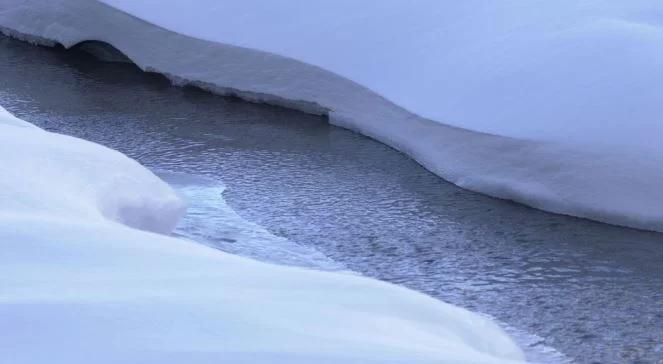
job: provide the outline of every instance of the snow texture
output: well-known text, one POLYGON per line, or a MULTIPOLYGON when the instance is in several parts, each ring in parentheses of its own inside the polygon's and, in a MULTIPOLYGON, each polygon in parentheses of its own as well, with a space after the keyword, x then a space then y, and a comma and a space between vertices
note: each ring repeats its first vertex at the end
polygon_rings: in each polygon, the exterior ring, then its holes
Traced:
POLYGON ((585 142, 587 138, 614 139, 614 133, 633 132, 637 143, 641 143, 646 130, 663 132, 660 118, 663 108, 661 95, 663 78, 663 3, 655 0, 499 0, 495 1, 475 0, 365 0, 358 4, 354 0, 282 1, 256 0, 234 1, 197 0, 194 7, 188 0, 142 0, 102 0, 107 3, 155 24, 194 37, 279 54, 323 68, 371 89, 398 105, 423 117, 475 130, 517 137, 573 137, 585 142))
POLYGON ((251 363, 511 363, 522 359, 522 353, 502 331, 488 319, 409 290, 356 275, 311 271, 300 268, 271 265, 227 254, 198 244, 144 230, 167 232, 183 212, 184 205, 164 182, 134 161, 120 153, 86 141, 41 130, 15 118, 0 107, 0 302, 0 363, 251 363))
POLYGON ((459 186, 553 212, 567 214, 630 227, 663 231, 663 148, 658 145, 663 126, 659 119, 663 112, 663 3, 652 0, 468 1, 336 0, 238 1, 130 0, 0 0, 0 25, 6 33, 37 43, 59 43, 68 48, 87 40, 103 41, 117 48, 144 70, 161 72, 178 84, 192 84, 215 92, 327 115, 333 124, 355 130, 402 151, 434 173, 459 186))

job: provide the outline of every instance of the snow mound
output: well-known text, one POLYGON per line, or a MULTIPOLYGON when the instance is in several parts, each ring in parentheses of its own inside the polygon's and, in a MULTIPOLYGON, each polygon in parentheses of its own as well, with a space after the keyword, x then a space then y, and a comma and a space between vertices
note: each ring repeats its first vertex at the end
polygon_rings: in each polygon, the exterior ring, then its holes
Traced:
POLYGON ((167 233, 173 229, 186 209, 185 205, 172 191, 169 186, 139 164, 120 153, 83 140, 63 135, 46 132, 9 114, 5 109, 0 107, 0 155, 4 156, 2 163, 2 176, 0 184, 1 213, 11 215, 32 215, 35 211, 65 220, 85 220, 96 221, 108 219, 136 228, 154 232, 167 233))
POLYGON ((423 0, 418 2, 370 0, 358 4, 353 0, 285 1, 248 0, 244 1, 168 1, 0 0, 0 26, 7 33, 33 42, 71 47, 85 41, 105 42, 120 51, 144 70, 163 73, 178 84, 193 84, 214 92, 328 115, 331 123, 360 132, 404 152, 434 173, 462 187, 545 210, 631 227, 663 231, 663 155, 658 138, 662 130, 663 60, 663 3, 654 0, 614 1, 454 1, 423 0), (467 130, 440 123, 447 122, 467 130))
POLYGON ((0 362, 13 363, 245 363, 510 363, 522 360, 522 353, 500 329, 488 319, 404 288, 348 274, 320 272, 266 264, 231 255, 191 242, 132 228, 168 233, 185 207, 168 186, 143 167, 122 154, 90 142, 45 131, 10 116, 4 109, 0 109, 0 302, 0 362))
POLYGON ((611 124, 628 130, 631 124, 653 126, 662 132, 660 124, 663 54, 663 3, 656 0, 580 0, 487 1, 419 0, 414 3, 402 0, 365 0, 358 4, 354 0, 282 1, 256 0, 234 1, 199 0, 194 7, 188 0, 142 0, 101 0, 108 4, 160 26, 192 37, 279 54, 325 69, 365 86, 417 115, 463 127, 503 135, 526 137, 544 137, 567 126, 583 131, 582 135, 568 132, 559 136, 590 137, 593 132, 612 139, 611 124), (607 130, 602 130, 594 123, 603 123, 607 130))

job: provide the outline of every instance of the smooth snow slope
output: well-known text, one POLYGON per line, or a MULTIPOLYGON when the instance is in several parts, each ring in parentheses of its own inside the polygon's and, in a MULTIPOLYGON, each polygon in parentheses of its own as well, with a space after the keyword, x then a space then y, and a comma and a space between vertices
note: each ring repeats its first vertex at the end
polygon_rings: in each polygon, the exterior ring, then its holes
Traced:
POLYGON ((632 227, 663 231, 663 148, 658 146, 663 82, 660 16, 663 5, 653 0, 628 1, 452 1, 298 1, 143 1, 107 0, 108 4, 81 0, 0 0, 0 25, 8 33, 42 43, 59 42, 68 48, 88 39, 111 43, 145 70, 162 72, 179 84, 194 84, 212 91, 328 115, 333 124, 353 129, 406 153, 434 173, 462 187, 547 210, 632 227), (503 134, 498 136, 451 127, 439 122, 503 134))
POLYGON ((657 143, 659 139, 647 138, 646 131, 663 133, 663 70, 663 2, 655 0, 414 0, 315 0, 246 0, 240 1, 190 0, 101 0, 153 23, 193 37, 250 48, 290 57, 326 69, 369 88, 400 106, 423 117, 471 129, 508 136, 545 138, 553 137, 622 142, 630 136, 638 143, 657 143))
POLYGON ((169 187, 146 169, 120 153, 80 139, 50 133, 13 118, 0 107, 0 328, 0 363, 163 363, 504 363, 521 361, 522 353, 497 326, 485 318, 404 288, 349 274, 329 273, 266 264, 234 256, 194 243, 128 227, 167 232, 185 208, 169 187))

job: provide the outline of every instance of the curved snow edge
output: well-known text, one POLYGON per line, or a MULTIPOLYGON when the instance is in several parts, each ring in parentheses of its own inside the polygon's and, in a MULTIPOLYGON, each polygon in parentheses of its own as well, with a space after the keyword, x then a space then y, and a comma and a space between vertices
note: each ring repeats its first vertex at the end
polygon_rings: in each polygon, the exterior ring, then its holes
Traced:
POLYGON ((138 362, 147 363, 207 363, 220 361, 263 363, 360 362, 371 363, 397 362, 404 363, 520 363, 524 354, 492 320, 400 286, 350 274, 332 273, 260 263, 188 241, 129 228, 118 223, 156 232, 167 232, 180 215, 183 204, 170 187, 143 166, 119 152, 85 140, 45 131, 12 116, 0 106, 0 251, 0 304, 7 335, 1 334, 4 356, 22 363, 64 362, 83 363, 93 356, 98 363, 138 362))
POLYGON ((186 205, 165 182, 134 160, 118 152, 98 144, 69 136, 48 132, 13 116, 0 105, 0 151, 2 164, 0 170, 0 189, 5 192, 0 195, 0 214, 28 215, 35 214, 65 220, 80 220, 92 224, 108 220, 136 229, 163 234, 170 234, 186 211, 186 205), (3 196, 7 196, 7 201, 1 201, 3 196))
POLYGON ((68 48, 84 41, 93 40, 109 43, 126 55, 143 70, 162 73, 179 85, 191 84, 219 94, 237 96, 247 100, 292 108, 311 113, 327 115, 332 124, 353 130, 384 143, 406 154, 435 174, 461 187, 499 198, 511 200, 546 211, 586 218, 607 223, 648 230, 663 231, 663 194, 659 187, 663 182, 663 172, 654 158, 621 154, 609 151, 597 151, 479 133, 453 127, 412 114, 360 85, 319 68, 279 55, 188 37, 154 25, 102 3, 77 0, 38 1, 0 0, 0 24, 7 34, 45 45, 59 43, 68 48))

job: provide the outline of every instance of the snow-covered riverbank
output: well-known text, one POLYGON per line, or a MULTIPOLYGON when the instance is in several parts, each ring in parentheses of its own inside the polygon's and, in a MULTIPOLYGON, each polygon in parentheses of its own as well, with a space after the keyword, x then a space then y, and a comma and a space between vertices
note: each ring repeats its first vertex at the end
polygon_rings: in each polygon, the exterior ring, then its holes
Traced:
POLYGON ((349 362, 365 363, 514 362, 523 358, 521 352, 495 324, 477 315, 403 288, 349 274, 319 272, 259 263, 186 241, 154 233, 170 231, 185 207, 165 183, 131 159, 122 154, 90 142, 44 131, 12 116, 0 108, 0 251, 0 286, 1 358, 12 363, 77 362, 115 363, 119 362, 200 363, 227 361, 235 363, 326 363, 349 362))
POLYGON ((212 91, 328 115, 331 122, 363 133, 406 153, 434 173, 462 187, 546 210, 626 226, 663 231, 663 169, 659 168, 663 153, 651 140, 627 140, 629 135, 656 135, 661 108, 660 37, 658 3, 642 0, 619 5, 606 0, 580 4, 572 1, 515 3, 506 1, 491 3, 423 2, 414 6, 404 2, 375 3, 329 2, 275 4, 257 1, 235 3, 202 2, 195 8, 182 1, 157 2, 55 0, 1 0, 0 23, 7 33, 45 44, 61 43, 67 48, 91 39, 112 44, 144 70, 161 72, 180 84, 194 84, 212 91), (447 126, 440 121, 504 135, 498 136, 447 126), (626 145, 652 144, 640 149, 615 147, 626 145), (544 135, 555 136, 549 141, 535 141, 544 135))

